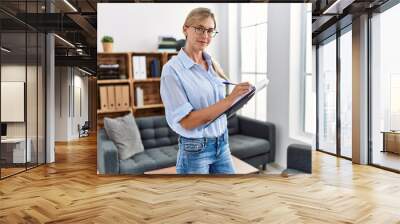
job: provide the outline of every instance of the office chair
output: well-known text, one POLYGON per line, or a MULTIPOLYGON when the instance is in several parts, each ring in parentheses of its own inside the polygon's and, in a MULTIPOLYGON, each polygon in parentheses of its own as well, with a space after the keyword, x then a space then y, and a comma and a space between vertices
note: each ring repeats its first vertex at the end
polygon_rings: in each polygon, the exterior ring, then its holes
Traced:
POLYGON ((85 121, 85 123, 80 127, 79 123, 78 126, 79 138, 83 137, 87 137, 89 134, 90 125, 89 121, 85 121))

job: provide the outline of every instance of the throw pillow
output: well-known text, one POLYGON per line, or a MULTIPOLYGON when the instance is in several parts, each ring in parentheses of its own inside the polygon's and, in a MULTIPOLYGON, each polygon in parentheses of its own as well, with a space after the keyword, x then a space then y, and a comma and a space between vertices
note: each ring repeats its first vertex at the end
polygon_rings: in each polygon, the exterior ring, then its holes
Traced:
POLYGON ((118 150, 119 159, 123 160, 131 157, 136 154, 144 151, 144 147, 141 140, 139 130, 135 121, 134 117, 131 113, 122 117, 114 118, 104 118, 104 125, 106 133, 110 139, 114 142, 118 150))

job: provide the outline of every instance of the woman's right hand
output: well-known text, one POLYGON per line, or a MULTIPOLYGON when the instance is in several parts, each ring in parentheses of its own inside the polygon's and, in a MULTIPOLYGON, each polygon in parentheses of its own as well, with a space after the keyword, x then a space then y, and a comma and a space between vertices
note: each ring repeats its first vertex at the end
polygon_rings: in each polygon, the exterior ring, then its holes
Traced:
POLYGON ((251 86, 252 85, 248 82, 242 82, 235 86, 233 90, 226 98, 232 101, 232 102, 236 100, 239 97, 245 94, 250 90, 251 86))

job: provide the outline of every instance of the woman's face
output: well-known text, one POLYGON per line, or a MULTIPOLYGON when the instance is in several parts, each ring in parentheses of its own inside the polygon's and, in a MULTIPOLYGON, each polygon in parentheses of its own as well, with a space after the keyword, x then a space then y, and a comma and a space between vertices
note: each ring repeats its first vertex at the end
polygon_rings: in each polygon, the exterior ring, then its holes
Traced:
POLYGON ((185 35, 187 36, 186 45, 191 48, 195 50, 203 51, 210 43, 212 38, 210 34, 209 35, 207 31, 203 32, 200 31, 201 29, 210 31, 213 30, 215 25, 213 19, 209 17, 201 21, 198 21, 189 26, 184 26, 183 30, 185 35))

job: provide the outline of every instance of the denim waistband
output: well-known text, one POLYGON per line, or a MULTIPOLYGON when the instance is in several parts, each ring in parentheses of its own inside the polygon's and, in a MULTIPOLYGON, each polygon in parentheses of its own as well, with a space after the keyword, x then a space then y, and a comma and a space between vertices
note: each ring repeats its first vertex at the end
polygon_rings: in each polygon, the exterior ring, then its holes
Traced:
POLYGON ((228 132, 227 129, 224 133, 217 137, 211 137, 195 138, 188 138, 181 136, 179 136, 179 138, 188 139, 194 140, 192 139, 200 140, 204 140, 204 142, 212 143, 217 142, 226 141, 228 137, 228 132))
POLYGON ((217 137, 205 137, 203 138, 207 141, 206 142, 214 143, 212 142, 218 142, 226 140, 227 136, 227 131, 224 132, 224 133, 217 137))

